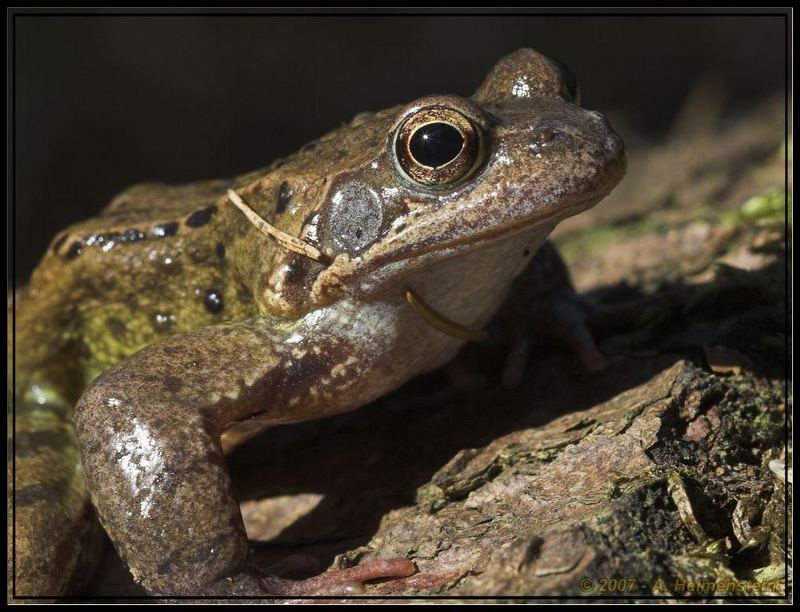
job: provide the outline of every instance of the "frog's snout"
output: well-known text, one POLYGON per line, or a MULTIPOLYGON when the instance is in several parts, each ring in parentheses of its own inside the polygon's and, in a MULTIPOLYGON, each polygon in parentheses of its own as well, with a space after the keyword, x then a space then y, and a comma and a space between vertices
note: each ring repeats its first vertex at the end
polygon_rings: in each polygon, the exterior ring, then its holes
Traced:
POLYGON ((620 175, 624 174, 627 168, 627 158, 624 143, 619 135, 612 130, 607 134, 604 144, 607 155, 607 159, 609 159, 611 164, 618 167, 620 175))
POLYGON ((627 160, 624 143, 622 139, 612 128, 605 114, 597 111, 588 111, 588 115, 592 116, 597 126, 597 141, 606 155, 599 155, 605 160, 608 172, 616 177, 617 181, 621 179, 627 168, 627 160))
MULTIPOLYGON (((546 209, 549 214, 572 215, 592 205, 611 191, 624 175, 627 165, 623 141, 613 130, 604 114, 583 109, 572 104, 546 102, 534 104, 525 117, 517 117, 516 126, 503 134, 506 138, 500 150, 511 158, 508 151, 514 151, 520 167, 530 169, 527 178, 518 180, 520 196, 531 203, 537 214, 546 209)), ((528 207, 521 205, 522 211, 528 207)))
POLYGON ((571 162, 570 165, 586 168, 593 167, 599 171, 621 176, 626 166, 624 144, 622 140, 614 131, 603 113, 580 109, 569 114, 566 121, 562 117, 545 114, 532 121, 525 132, 523 147, 534 157, 555 161, 571 162))
POLYGON ((612 128, 605 114, 598 111, 587 111, 588 115, 592 117, 599 126, 601 131, 605 136, 604 145, 607 152, 613 156, 625 158, 625 151, 624 144, 620 136, 612 128))

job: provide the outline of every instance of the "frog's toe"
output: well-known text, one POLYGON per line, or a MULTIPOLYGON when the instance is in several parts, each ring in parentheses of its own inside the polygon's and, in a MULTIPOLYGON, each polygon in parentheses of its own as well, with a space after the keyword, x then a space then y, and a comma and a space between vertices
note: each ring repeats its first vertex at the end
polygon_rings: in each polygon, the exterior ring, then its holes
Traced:
POLYGON ((277 596, 333 596, 337 597, 362 594, 365 590, 363 583, 372 580, 405 578, 415 574, 417 570, 413 562, 405 558, 390 558, 365 561, 354 567, 342 569, 329 570, 318 575, 302 580, 291 580, 271 576, 260 578, 261 582, 268 593, 277 596))

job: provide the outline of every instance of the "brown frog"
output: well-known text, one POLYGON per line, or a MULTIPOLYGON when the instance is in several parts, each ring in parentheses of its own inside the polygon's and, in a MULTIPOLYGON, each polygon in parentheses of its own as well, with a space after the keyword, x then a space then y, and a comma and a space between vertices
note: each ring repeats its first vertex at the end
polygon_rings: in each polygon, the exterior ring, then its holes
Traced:
POLYGON ((89 495, 101 523, 135 578, 149 593, 163 595, 258 595, 329 593, 370 578, 408 575, 415 570, 407 559, 373 560, 351 569, 296 582, 269 577, 251 564, 247 538, 224 458, 224 450, 265 427, 333 415, 365 405, 417 375, 447 363, 467 340, 477 339, 556 224, 596 204, 618 183, 625 171, 624 145, 601 114, 578 107, 573 79, 557 64, 526 48, 501 59, 472 98, 438 94, 380 112, 364 114, 268 168, 232 179, 178 186, 140 185, 123 192, 97 217, 58 234, 16 303, 15 402, 16 595, 60 594, 74 585, 75 569, 92 556, 86 543, 92 528, 89 495))

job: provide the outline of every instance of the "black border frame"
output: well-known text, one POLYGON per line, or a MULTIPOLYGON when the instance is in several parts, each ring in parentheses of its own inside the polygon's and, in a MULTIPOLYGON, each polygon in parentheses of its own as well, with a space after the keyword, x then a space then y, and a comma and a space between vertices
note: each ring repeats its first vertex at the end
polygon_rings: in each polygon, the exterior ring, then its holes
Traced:
MULTIPOLYGON (((284 16, 394 16, 398 17, 439 15, 458 16, 495 16, 536 15, 555 17, 581 16, 586 17, 680 17, 685 16, 726 17, 770 17, 783 16, 785 40, 784 112, 785 142, 789 144, 790 128, 790 104, 792 81, 792 9, 788 7, 705 8, 683 7, 671 11, 665 7, 640 7, 634 10, 622 11, 618 9, 578 7, 573 8, 489 7, 459 8, 437 7, 389 7, 366 9, 358 7, 333 7, 326 10, 319 7, 226 8, 222 7, 166 7, 162 9, 129 7, 109 8, 95 8, 83 7, 66 10, 54 7, 19 8, 9 7, 6 12, 7 50, 7 238, 10 265, 7 269, 7 288, 11 295, 11 317, 14 319, 16 279, 15 243, 14 239, 16 196, 14 177, 14 157, 16 150, 14 81, 15 75, 14 53, 16 36, 16 17, 66 17, 90 15, 112 17, 147 16, 167 17, 284 16)), ((412 596, 388 595, 235 597, 203 596, 122 596, 113 597, 59 596, 17 596, 15 592, 16 560, 16 524, 14 478, 15 474, 15 404, 12 398, 12 479, 10 485, 12 492, 12 592, 7 594, 8 602, 27 602, 124 603, 174 600, 232 602, 303 600, 424 601, 444 602, 465 601, 526 601, 553 602, 688 601, 694 602, 723 601, 790 601, 788 550, 789 546, 789 462, 784 465, 784 485, 785 519, 784 546, 785 552, 784 595, 758 595, 752 596, 730 595, 685 595, 681 596, 629 595, 501 596, 412 596)), ((786 336, 791 330, 790 295, 792 284, 791 270, 790 215, 786 205, 785 214, 784 237, 787 251, 785 261, 786 336)), ((789 450, 790 434, 789 378, 784 385, 785 450, 789 450)), ((790 166, 787 146, 784 156, 785 171, 784 188, 788 199, 790 166)), ((790 375, 792 362, 790 346, 787 342, 785 358, 785 372, 790 375)), ((16 352, 16 339, 12 325, 12 365, 16 352)), ((15 379, 15 371, 12 367, 12 386, 15 379)))

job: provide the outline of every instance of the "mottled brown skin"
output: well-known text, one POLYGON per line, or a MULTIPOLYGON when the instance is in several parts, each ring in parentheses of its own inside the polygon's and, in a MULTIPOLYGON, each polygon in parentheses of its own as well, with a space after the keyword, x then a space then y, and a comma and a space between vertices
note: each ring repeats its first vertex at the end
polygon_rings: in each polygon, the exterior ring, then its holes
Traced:
MULTIPOLYGON (((88 492, 102 524, 136 579, 152 594, 262 595, 328 592, 341 576, 291 583, 265 577, 249 564, 248 544, 222 450, 271 424, 309 420, 358 408, 416 375, 446 363, 464 343, 427 325, 403 298, 410 286, 435 310, 467 327, 484 328, 556 223, 600 201, 624 175, 623 145, 600 114, 576 107, 565 73, 535 51, 521 50, 501 60, 473 97, 430 96, 403 107, 362 115, 278 164, 235 179, 182 186, 142 185, 121 194, 100 216, 59 234, 17 301, 15 392, 17 403, 16 594, 56 594, 64 591, 78 561, 88 492), (416 185, 396 163, 394 138, 407 118, 444 108, 461 113, 480 135, 481 147, 470 174, 446 185, 416 185), (324 253, 320 262, 293 252, 260 233, 225 196, 231 187, 262 217, 289 235, 298 236, 324 253), (73 403, 81 463, 68 413, 73 403)), ((352 573, 360 579, 408 574, 409 563, 388 561, 352 573)))

